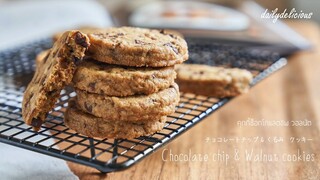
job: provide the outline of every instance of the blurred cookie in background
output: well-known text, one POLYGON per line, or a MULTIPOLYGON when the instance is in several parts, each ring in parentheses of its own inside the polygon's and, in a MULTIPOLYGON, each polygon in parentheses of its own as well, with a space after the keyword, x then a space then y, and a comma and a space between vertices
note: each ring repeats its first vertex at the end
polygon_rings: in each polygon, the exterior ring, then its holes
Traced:
POLYGON ((245 14, 233 9, 226 7, 210 3, 200 2, 182 1, 184 2, 176 1, 153 1, 155 2, 147 3, 134 10, 129 18, 129 24, 135 26, 157 28, 189 29, 217 30, 222 31, 235 31, 244 30, 248 28, 250 23, 249 18, 245 14))
POLYGON ((190 93, 218 98, 231 97, 239 95, 248 92, 251 82, 253 78, 252 74, 248 71, 243 69, 235 68, 227 68, 210 66, 206 65, 194 64, 181 64, 174 66, 177 73, 177 78, 176 82, 178 83, 181 92, 190 93))

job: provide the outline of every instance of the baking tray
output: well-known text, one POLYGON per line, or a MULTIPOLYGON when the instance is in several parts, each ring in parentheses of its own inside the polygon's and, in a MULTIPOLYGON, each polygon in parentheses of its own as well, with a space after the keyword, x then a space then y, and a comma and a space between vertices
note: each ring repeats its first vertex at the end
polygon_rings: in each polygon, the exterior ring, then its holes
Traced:
MULTIPOLYGON (((51 47, 53 42, 49 39, 45 39, 18 47, 13 49, 0 52, 0 142, 70 161, 93 167, 104 173, 126 169, 154 152, 161 147, 174 139, 204 119, 232 99, 227 98, 219 99, 192 94, 181 93, 181 99, 179 104, 176 108, 176 112, 168 117, 166 124, 163 130, 150 136, 146 136, 134 139, 127 140, 119 139, 106 139, 88 138, 69 129, 63 124, 63 114, 67 105, 68 99, 76 95, 70 87, 65 88, 61 93, 61 97, 47 117, 45 125, 44 123, 39 132, 34 132, 31 127, 24 124, 21 115, 21 104, 24 90, 31 79, 33 75, 35 67, 34 61, 36 55, 43 50, 51 47)), ((268 51, 254 45, 213 43, 212 41, 208 41, 193 39, 187 39, 189 47, 190 57, 187 63, 198 63, 226 67, 237 67, 246 69, 250 71, 254 74, 253 86, 286 64, 286 59, 280 57, 277 53, 268 51)))

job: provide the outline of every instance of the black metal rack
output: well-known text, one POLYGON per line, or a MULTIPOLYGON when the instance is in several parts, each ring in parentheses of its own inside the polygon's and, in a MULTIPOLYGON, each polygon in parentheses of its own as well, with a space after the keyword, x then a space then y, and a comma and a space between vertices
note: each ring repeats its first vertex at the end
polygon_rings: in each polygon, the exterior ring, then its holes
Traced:
MULTIPOLYGON (((64 126, 63 119, 63 114, 69 98, 76 95, 71 88, 67 88, 61 92, 61 97, 54 109, 49 115, 46 122, 39 132, 34 132, 29 126, 25 125, 21 117, 21 104, 23 93, 27 84, 31 80, 34 70, 34 59, 37 53, 52 46, 51 40, 43 40, 34 43, 0 53, 0 142, 9 144, 41 153, 82 164, 96 168, 102 172, 108 172, 121 170, 129 167, 150 154, 162 146, 171 141, 196 124, 201 121, 207 116, 229 101, 231 99, 219 99, 191 94, 182 93, 180 103, 176 108, 176 112, 168 118, 166 125, 162 131, 153 135, 129 140, 99 139, 89 138, 73 131, 64 126)), ((286 64, 286 59, 282 58, 276 53, 266 51, 249 46, 243 46, 223 44, 217 44, 201 41, 201 43, 192 39, 188 39, 190 55, 189 63, 199 63, 227 67, 238 67, 250 70, 255 76, 252 86, 266 77, 286 64)))

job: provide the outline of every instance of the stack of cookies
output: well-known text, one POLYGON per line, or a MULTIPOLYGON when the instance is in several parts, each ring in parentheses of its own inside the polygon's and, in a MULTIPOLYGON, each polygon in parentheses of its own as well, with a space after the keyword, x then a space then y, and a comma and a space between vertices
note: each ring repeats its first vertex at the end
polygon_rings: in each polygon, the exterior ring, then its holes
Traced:
POLYGON ((176 77, 176 73, 173 65, 181 63, 188 58, 187 44, 183 39, 175 35, 167 33, 163 31, 125 27, 94 31, 91 33, 87 34, 90 40, 90 46, 84 61, 80 63, 74 75, 72 83, 77 94, 76 98, 71 100, 65 114, 65 124, 70 128, 80 133, 90 137, 111 138, 133 138, 152 134, 162 129, 167 118, 165 117, 175 112, 175 107, 179 101, 179 90, 177 84, 173 81, 176 77))
POLYGON ((175 83, 176 73, 174 69, 174 64, 180 64, 188 58, 187 44, 181 37, 162 31, 137 28, 124 27, 120 28, 111 28, 102 30, 92 29, 85 34, 78 31, 68 31, 58 36, 52 48, 38 55, 36 59, 37 66, 35 75, 25 91, 22 106, 22 113, 24 121, 38 132, 48 113, 54 106, 62 89, 67 85, 72 85, 77 93, 76 97, 70 100, 65 115, 65 124, 72 129, 89 137, 112 138, 133 138, 152 134, 162 129, 168 115, 174 112, 179 100, 179 89, 175 83))

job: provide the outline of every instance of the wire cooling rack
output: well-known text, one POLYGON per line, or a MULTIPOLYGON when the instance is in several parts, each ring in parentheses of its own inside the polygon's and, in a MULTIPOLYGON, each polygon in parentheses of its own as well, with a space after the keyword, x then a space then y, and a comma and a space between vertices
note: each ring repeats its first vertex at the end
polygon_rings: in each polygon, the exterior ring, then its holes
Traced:
MULTIPOLYGON (((176 112, 169 117, 163 130, 160 132, 150 136, 127 140, 102 139, 90 138, 77 133, 64 126, 63 119, 63 114, 69 98, 76 95, 71 88, 67 88, 61 92, 61 97, 50 114, 39 132, 34 132, 31 127, 25 125, 21 117, 21 105, 23 93, 34 72, 34 60, 37 53, 52 46, 51 40, 44 40, 25 45, 21 47, 0 53, 0 142, 9 144, 37 152, 89 166, 93 167, 103 172, 108 172, 121 170, 129 167, 172 140, 201 121, 207 116, 229 101, 231 99, 219 99, 191 94, 182 93, 180 103, 176 108, 176 112)), ((189 63, 199 63, 227 67, 237 67, 247 69, 253 73, 255 77, 252 85, 257 83, 272 73, 286 64, 286 60, 277 54, 249 46, 241 46, 224 44, 215 44, 211 42, 198 41, 193 39, 188 39, 190 56, 189 63)))

